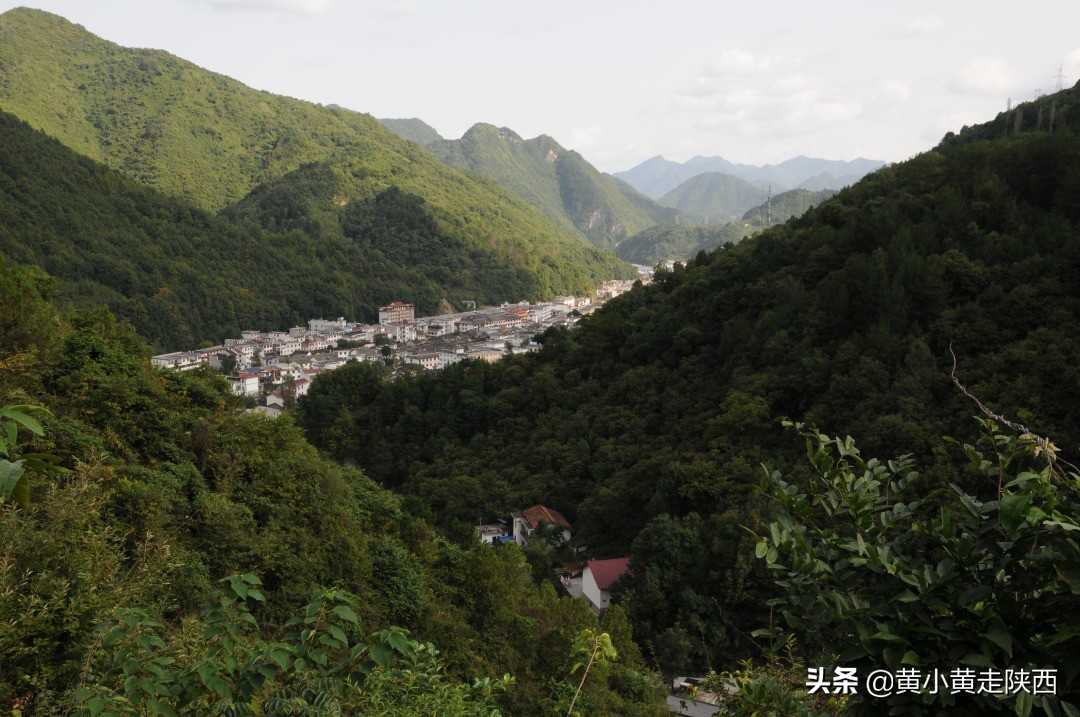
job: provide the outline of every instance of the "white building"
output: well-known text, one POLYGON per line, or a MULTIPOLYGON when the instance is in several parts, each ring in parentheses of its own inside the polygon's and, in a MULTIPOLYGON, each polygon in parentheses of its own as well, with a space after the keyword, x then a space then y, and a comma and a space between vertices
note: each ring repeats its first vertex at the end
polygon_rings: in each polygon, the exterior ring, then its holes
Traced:
POLYGON ((555 510, 539 504, 518 512, 512 512, 513 524, 513 536, 520 547, 528 546, 528 542, 534 531, 542 526, 557 526, 562 528, 561 538, 563 542, 568 542, 571 537, 572 526, 562 514, 555 510))
POLYGON ((308 321, 309 331, 326 333, 336 330, 340 332, 346 327, 347 323, 343 316, 335 320, 313 319, 308 321))
POLYGON ((195 368, 201 363, 200 352, 176 352, 155 356, 151 358, 151 364, 158 367, 184 371, 195 368))
POLYGON ((233 392, 238 395, 253 396, 257 396, 260 390, 259 375, 257 372, 241 372, 238 376, 229 378, 233 392))
POLYGON ((604 560, 589 560, 583 571, 582 578, 582 593, 598 611, 605 609, 610 605, 611 596, 610 589, 620 578, 628 572, 629 558, 624 557, 604 560))
POLYGON ((427 370, 434 370, 440 368, 440 354, 436 353, 419 353, 410 355, 405 358, 405 364, 418 365, 427 370))

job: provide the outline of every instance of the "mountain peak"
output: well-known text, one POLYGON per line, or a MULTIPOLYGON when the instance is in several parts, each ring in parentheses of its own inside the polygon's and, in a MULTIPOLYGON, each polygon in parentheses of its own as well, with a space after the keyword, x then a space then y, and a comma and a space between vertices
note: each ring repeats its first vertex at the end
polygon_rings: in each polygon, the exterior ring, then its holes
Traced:
POLYGON ((76 29, 89 34, 83 26, 71 22, 62 16, 46 11, 30 7, 20 6, 9 10, 0 14, 0 25, 11 23, 49 29, 61 28, 66 29, 76 29))
POLYGON ((507 127, 501 127, 498 131, 499 139, 517 144, 523 143, 523 138, 511 129, 507 127))

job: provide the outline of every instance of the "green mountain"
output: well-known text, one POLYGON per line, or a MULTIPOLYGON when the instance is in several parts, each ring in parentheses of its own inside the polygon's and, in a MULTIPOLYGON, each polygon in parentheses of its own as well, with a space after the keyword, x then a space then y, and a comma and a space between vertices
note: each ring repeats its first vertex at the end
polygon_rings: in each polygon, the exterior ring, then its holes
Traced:
POLYGON ((737 242, 755 230, 753 225, 740 221, 722 225, 684 224, 663 224, 646 229, 623 242, 617 249, 620 257, 631 263, 649 266, 668 261, 685 261, 704 251, 709 251, 722 245, 737 242))
POLYGON ((655 156, 628 170, 616 172, 615 176, 629 183, 649 197, 660 198, 693 177, 708 172, 728 174, 762 186, 771 184, 775 187, 792 187, 812 189, 840 189, 883 166, 884 162, 860 158, 850 161, 829 160, 799 156, 774 165, 770 164, 759 166, 731 162, 719 156, 710 157, 696 156, 683 163, 673 162, 661 156, 655 156))
MULTIPOLYGON (((465 298, 491 303, 518 297, 589 291, 597 278, 633 270, 575 238, 553 232, 548 242, 525 243, 511 221, 526 221, 525 228, 542 236, 549 222, 522 201, 500 191, 495 207, 442 213, 418 196, 393 187, 374 193, 367 183, 362 160, 312 163, 256 190, 239 204, 216 217, 184 200, 166 196, 75 153, 8 114, 0 112, 0 259, 40 265, 61 281, 57 298, 81 306, 107 305, 161 349, 179 349, 219 342, 245 328, 281 328, 324 314, 376 320, 378 306, 398 298, 414 302, 424 313, 437 313, 443 298, 455 302, 465 298), (488 227, 483 241, 469 240, 471 227, 488 227)), ((452 200, 464 206, 486 188, 467 178, 448 185, 452 200)))
POLYGON ((800 215, 810 208, 835 195, 836 190, 823 190, 814 192, 804 189, 797 189, 779 194, 766 203, 748 210, 741 219, 721 225, 709 224, 660 224, 645 230, 622 242, 617 249, 619 256, 628 262, 650 266, 667 261, 682 261, 692 258, 702 251, 709 251, 721 245, 733 243, 758 230, 800 215))
POLYGON ((39 269, 0 263, 0 442, 0 540, 4 569, 0 576, 0 610, 19 619, 0 620, 0 702, 24 714, 328 714, 546 717, 580 680, 567 672, 575 638, 585 629, 608 631, 620 655, 606 680, 593 679, 578 699, 589 715, 658 717, 667 714, 658 682, 647 675, 621 613, 597 620, 582 601, 558 597, 550 585, 536 582, 520 549, 493 549, 478 542, 471 526, 454 542, 438 534, 402 500, 354 468, 341 467, 318 453, 290 419, 272 420, 240 411, 224 379, 204 370, 177 373, 151 368, 139 336, 103 311, 64 313, 47 300, 53 281, 39 269), (29 498, 19 505, 8 478, 36 450, 57 456, 67 473, 24 473, 29 498), (381 666, 364 682, 369 655, 381 666), (24 404, 48 408, 50 413, 31 412, 24 404))
POLYGON ((131 179, 164 192, 147 191, 85 161, 5 117, 6 161, 4 255, 45 265, 58 277, 72 282, 63 294, 84 301, 104 301, 162 347, 179 347, 192 339, 215 342, 245 325, 267 326, 327 314, 372 318, 379 304, 397 298, 415 301, 423 311, 436 311, 442 299, 488 303, 590 291, 600 279, 635 276, 631 267, 559 229, 534 208, 486 179, 457 172, 366 116, 260 93, 161 52, 125 49, 99 39, 59 17, 22 8, 0 15, 0 105, 83 155, 102 161, 131 179))
POLYGON ((706 172, 690 178, 661 198, 660 203, 678 211, 682 218, 709 224, 723 224, 739 218, 748 210, 763 202, 765 189, 733 175, 710 172, 706 172))
POLYGON ((492 179, 538 208, 565 230, 585 238, 598 247, 613 248, 628 236, 656 223, 665 215, 665 210, 641 195, 628 196, 622 186, 590 165, 580 154, 563 148, 546 134, 526 141, 511 130, 481 123, 473 126, 458 140, 443 140, 428 144, 428 149, 450 166, 471 171, 492 179))
POLYGON ((378 119, 381 124, 400 137, 424 146, 444 139, 434 128, 417 118, 399 119, 382 118, 378 119))
MULTIPOLYGON (((540 501, 566 514, 593 556, 631 555, 632 574, 621 589, 621 600, 652 661, 666 674, 689 674, 760 654, 750 632, 782 623, 766 602, 788 594, 764 566, 773 542, 767 526, 778 505, 760 494, 763 464, 791 478, 792 491, 813 492, 827 466, 840 459, 860 476, 847 485, 919 503, 920 523, 895 524, 876 545, 899 549, 906 558, 924 556, 927 521, 977 520, 991 510, 987 534, 1039 525, 1056 508, 1039 498, 1048 458, 1070 472, 1077 463, 1080 332, 1080 133, 1080 86, 1019 109, 1030 119, 1043 107, 1042 132, 1034 121, 1013 132, 1009 117, 947 137, 938 149, 880 170, 794 220, 696 258, 605 304, 574 332, 548 331, 541 352, 492 365, 459 364, 439 374, 386 383, 351 370, 319 377, 301 406, 302 422, 314 443, 426 503, 447 524, 540 501), (941 441, 944 435, 974 445, 984 428, 970 418, 985 413, 953 382, 953 375, 990 410, 1028 428, 1012 432, 1008 445, 1033 447, 1036 469, 1011 483, 963 446, 941 441), (865 458, 856 460, 843 438, 823 453, 777 422, 781 416, 818 425, 829 436, 855 436, 865 458), (911 453, 918 475, 885 484, 886 463, 864 463, 869 455, 885 460, 911 453), (1036 441, 1028 431, 1051 438, 1054 446, 1036 441), (1055 107, 1054 132, 1047 132, 1050 107, 1055 107)), ((1020 558, 1033 574, 1050 575, 1044 599, 1024 586, 1026 568, 1002 574, 1003 563, 966 562, 967 551, 934 554, 923 578, 900 577, 857 556, 861 522, 889 525, 883 513, 835 514, 819 526, 853 547, 841 554, 889 605, 867 612, 800 592, 802 620, 814 618, 860 671, 903 656, 897 645, 944 662, 966 653, 1009 665, 1009 645, 984 638, 991 625, 1037 629, 1013 632, 1011 648, 1032 656, 1051 643, 1072 655, 1078 650, 1075 609, 1064 634, 1027 620, 1030 612, 1076 603, 1076 580, 1061 578, 1078 551, 1054 525, 1038 528, 1057 548, 1020 558), (878 623, 903 614, 918 627, 902 634, 878 633, 878 623), (963 614, 963 643, 937 639, 963 614)), ((821 514, 831 503, 811 494, 795 512, 821 514)), ((1079 683, 1071 674, 1058 691, 1075 699, 1079 683)), ((1010 540, 979 542, 987 550, 1006 550, 1010 540)), ((797 634, 816 646, 824 635, 808 630, 797 634)), ((820 664, 820 653, 805 653, 806 664, 820 664)), ((885 714, 887 705, 872 705, 865 713, 885 714)))
POLYGON ((761 227, 767 226, 771 217, 771 223, 781 223, 793 217, 800 216, 809 209, 823 202, 837 194, 837 190, 827 189, 813 191, 806 189, 795 189, 775 195, 768 203, 761 204, 749 210, 742 216, 742 220, 750 222, 756 226, 761 227))

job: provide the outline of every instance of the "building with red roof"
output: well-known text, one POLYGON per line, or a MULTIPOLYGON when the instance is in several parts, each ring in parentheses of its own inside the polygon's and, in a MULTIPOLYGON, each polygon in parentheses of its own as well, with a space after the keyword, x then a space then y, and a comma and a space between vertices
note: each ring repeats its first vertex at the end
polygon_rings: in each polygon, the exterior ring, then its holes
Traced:
POLYGON ((559 512, 546 506, 537 504, 521 511, 513 512, 513 534, 516 542, 522 547, 526 546, 534 531, 543 526, 557 526, 562 528, 561 542, 567 542, 571 539, 572 524, 559 512))
POLYGON ((406 303, 399 301, 395 301, 387 305, 379 308, 379 322, 381 325, 411 322, 415 321, 415 305, 406 303))
POLYGON ((629 571, 629 557, 601 560, 589 560, 582 574, 582 592, 597 610, 603 610, 609 606, 611 598, 610 589, 619 579, 629 571))

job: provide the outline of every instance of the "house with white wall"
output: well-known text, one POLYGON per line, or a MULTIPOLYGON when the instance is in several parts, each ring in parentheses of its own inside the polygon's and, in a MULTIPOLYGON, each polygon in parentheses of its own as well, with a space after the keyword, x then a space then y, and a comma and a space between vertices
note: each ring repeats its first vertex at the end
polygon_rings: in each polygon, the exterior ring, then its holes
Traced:
POLYGON ((568 542, 571 537, 572 526, 569 522, 559 511, 538 504, 521 511, 512 512, 513 524, 513 536, 518 545, 522 547, 528 546, 528 542, 534 531, 543 526, 554 525, 562 528, 562 542, 568 542))
POLYGON ((623 557, 604 560, 589 560, 583 570, 582 577, 582 593, 598 611, 605 609, 610 605, 611 595, 611 588, 629 569, 629 558, 623 557))

